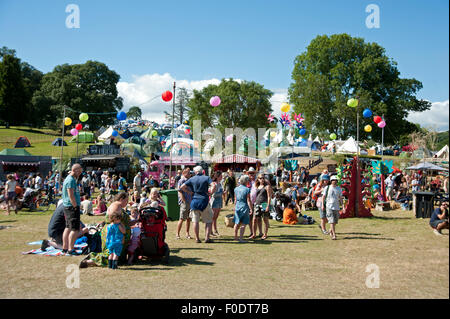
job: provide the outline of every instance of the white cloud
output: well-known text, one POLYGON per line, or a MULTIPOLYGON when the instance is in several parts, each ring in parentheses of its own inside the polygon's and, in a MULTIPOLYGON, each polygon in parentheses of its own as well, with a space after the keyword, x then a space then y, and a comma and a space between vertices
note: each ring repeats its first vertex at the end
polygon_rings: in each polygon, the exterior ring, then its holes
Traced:
POLYGON ((177 80, 168 73, 163 74, 159 74, 147 74, 140 76, 133 76, 133 82, 119 82, 117 85, 119 96, 123 97, 124 110, 126 111, 132 106, 139 106, 142 111, 144 119, 152 120, 162 124, 165 120, 164 111, 171 112, 172 110, 172 101, 168 102, 164 102, 161 97, 162 93, 168 90, 173 92, 173 83, 176 82, 176 88, 184 87, 189 91, 195 90, 193 89, 199 90, 211 84, 219 84, 221 80, 215 79, 203 80, 199 81, 177 80))
POLYGON ((271 91, 274 93, 274 94, 270 100, 270 101, 272 105, 272 113, 275 117, 280 118, 282 113, 280 109, 281 104, 284 102, 288 102, 287 95, 288 94, 287 89, 275 89, 271 91))
POLYGON ((449 130, 449 100, 441 102, 433 102, 430 110, 423 112, 413 112, 409 114, 407 119, 411 122, 420 124, 422 128, 423 127, 428 128, 434 127, 439 131, 445 131, 449 130))

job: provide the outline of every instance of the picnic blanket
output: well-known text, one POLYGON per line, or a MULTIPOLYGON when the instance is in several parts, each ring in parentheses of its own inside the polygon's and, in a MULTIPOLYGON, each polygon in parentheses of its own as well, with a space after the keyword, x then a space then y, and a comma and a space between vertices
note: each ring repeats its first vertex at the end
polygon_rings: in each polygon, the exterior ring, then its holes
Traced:
MULTIPOLYGON (((53 247, 49 247, 45 250, 47 251, 43 251, 39 248, 38 249, 34 249, 24 252, 22 252, 23 255, 30 254, 34 254, 46 256, 67 256, 63 253, 61 249, 57 249, 53 247)), ((75 251, 80 254, 82 253, 83 248, 84 248, 89 245, 88 244, 77 240, 74 247, 75 251)), ((28 243, 28 245, 38 245, 40 246, 42 243, 42 239, 41 241, 37 241, 28 243)))

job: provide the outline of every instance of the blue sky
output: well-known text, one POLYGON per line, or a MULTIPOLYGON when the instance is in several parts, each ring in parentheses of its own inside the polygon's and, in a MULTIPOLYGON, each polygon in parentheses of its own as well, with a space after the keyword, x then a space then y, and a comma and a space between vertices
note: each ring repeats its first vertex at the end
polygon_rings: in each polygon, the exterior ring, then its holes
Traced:
MULTIPOLYGON (((70 0, 16 1, 0 0, 0 45, 15 49, 18 57, 44 72, 49 72, 60 63, 83 63, 88 60, 97 60, 103 62, 121 75, 121 81, 132 86, 137 96, 137 81, 147 75, 159 75, 158 80, 169 80, 157 86, 171 88, 170 79, 208 82, 212 79, 231 78, 256 81, 277 92, 282 99, 290 83, 294 58, 303 51, 312 39, 321 34, 347 33, 353 36, 362 37, 368 42, 377 42, 386 49, 386 54, 397 62, 402 77, 415 78, 422 81, 424 87, 417 96, 433 102, 448 102, 449 90, 449 5, 447 0, 414 1, 410 0, 363 1, 359 0, 287 1, 242 0, 214 1, 199 0, 187 1, 92 1, 70 0), (365 22, 368 15, 365 11, 366 6, 373 3, 380 7, 380 29, 367 29, 365 22), (80 7, 80 29, 68 29, 65 24, 68 15, 65 11, 66 6, 73 3, 80 7)), ((125 102, 136 103, 131 96, 125 96, 125 102)), ((140 92, 142 97, 139 101, 144 101, 146 92, 140 92)), ((149 86, 140 86, 150 92, 149 86)))

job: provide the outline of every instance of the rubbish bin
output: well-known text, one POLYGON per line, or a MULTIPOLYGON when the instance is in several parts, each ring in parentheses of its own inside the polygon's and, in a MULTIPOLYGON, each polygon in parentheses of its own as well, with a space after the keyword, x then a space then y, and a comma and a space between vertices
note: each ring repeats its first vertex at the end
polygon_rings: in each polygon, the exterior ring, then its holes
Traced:
POLYGON ((415 209, 416 218, 430 218, 433 211, 434 193, 430 192, 413 192, 413 205, 415 209))
POLYGON ((176 190, 161 190, 160 193, 162 197, 166 204, 165 208, 167 215, 169 221, 179 220, 179 210, 180 208, 178 202, 178 191, 176 190))

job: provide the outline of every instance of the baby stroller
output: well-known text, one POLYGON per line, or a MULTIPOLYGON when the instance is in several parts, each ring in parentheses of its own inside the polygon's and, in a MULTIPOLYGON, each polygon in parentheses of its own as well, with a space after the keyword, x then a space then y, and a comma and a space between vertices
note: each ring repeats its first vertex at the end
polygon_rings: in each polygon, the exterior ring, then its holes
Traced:
POLYGON ((31 211, 35 210, 38 206, 39 196, 39 191, 31 188, 27 188, 24 194, 23 199, 19 199, 18 202, 18 209, 27 208, 31 211))
POLYGON ((167 218, 165 211, 161 208, 156 208, 146 206, 148 207, 142 207, 139 211, 139 221, 141 225, 140 244, 136 254, 139 256, 144 256, 152 260, 156 259, 161 260, 164 264, 168 264, 170 251, 168 246, 165 242, 165 235, 167 228, 166 222, 167 218))

